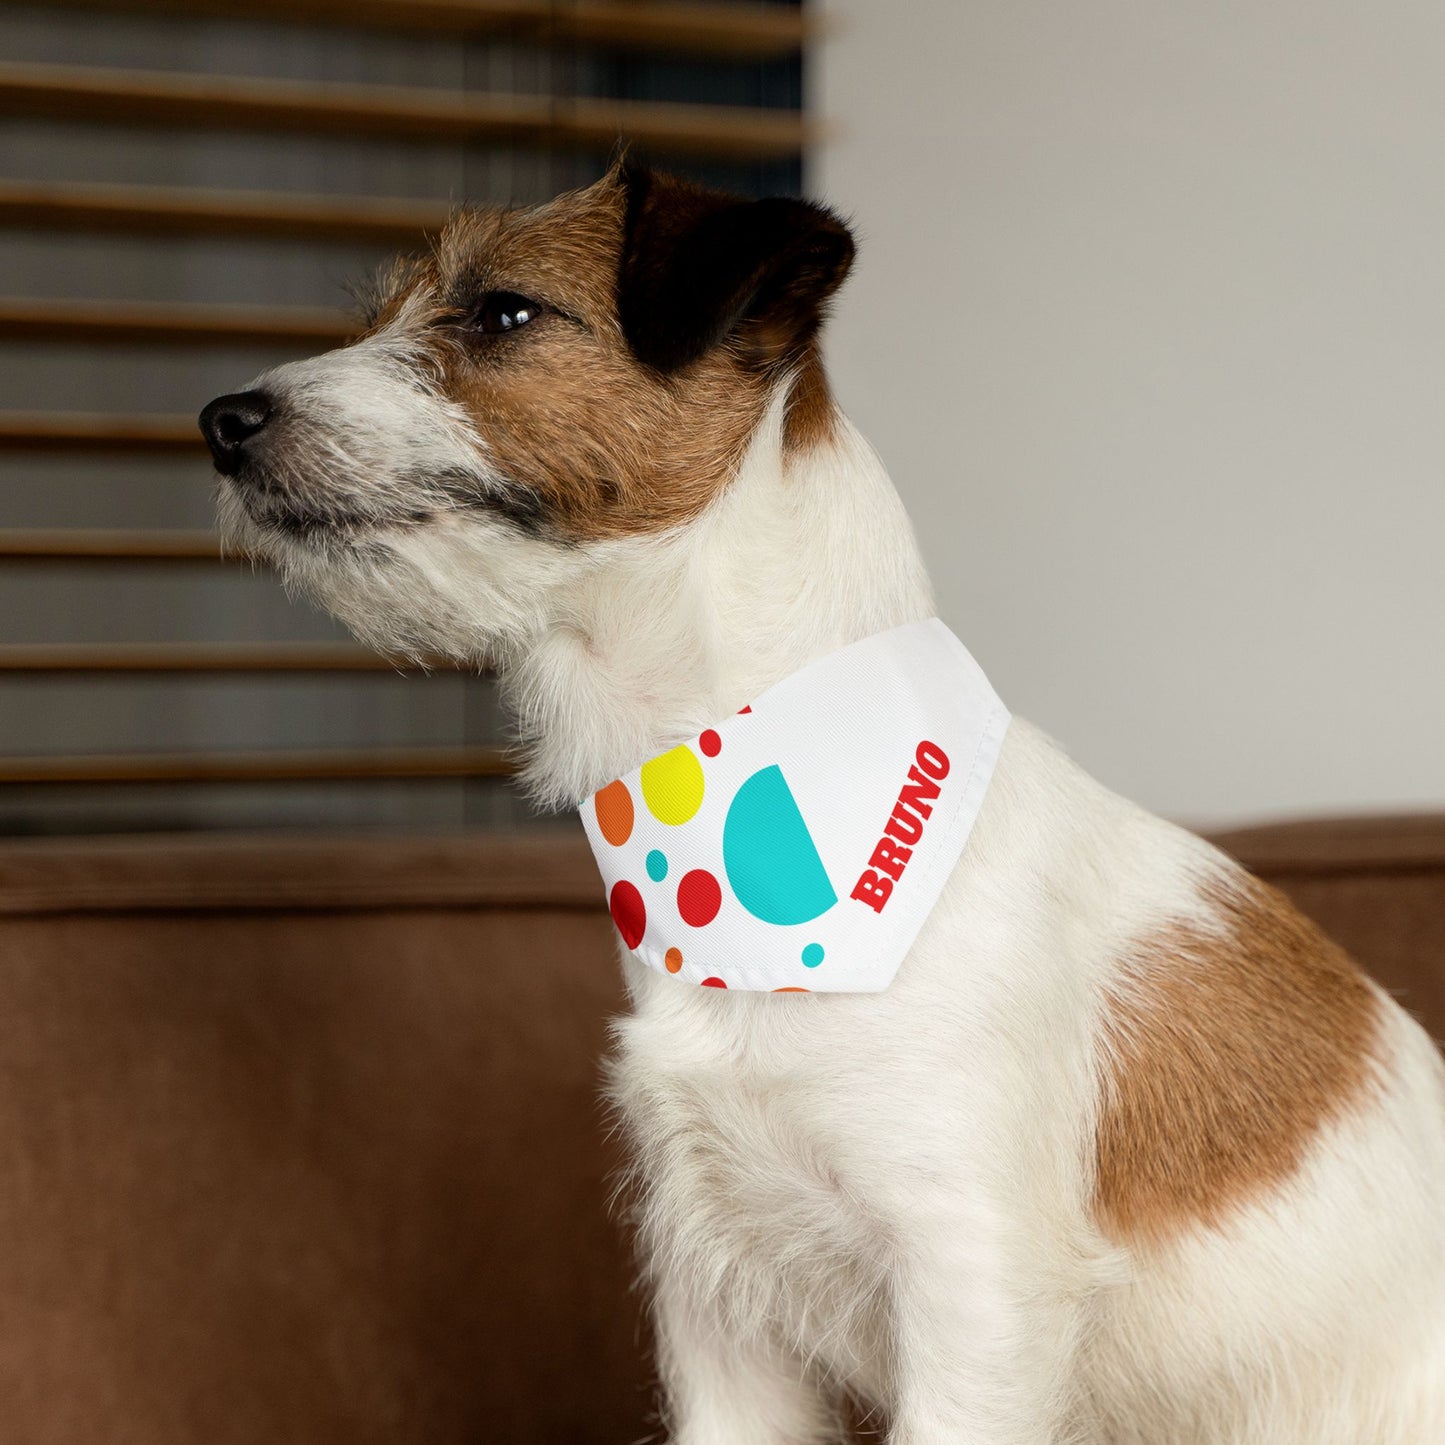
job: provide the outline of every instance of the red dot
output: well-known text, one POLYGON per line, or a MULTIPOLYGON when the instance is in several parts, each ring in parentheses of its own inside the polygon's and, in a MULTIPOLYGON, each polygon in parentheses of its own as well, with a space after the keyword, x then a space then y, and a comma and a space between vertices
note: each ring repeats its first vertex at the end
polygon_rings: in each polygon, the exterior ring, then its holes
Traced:
POLYGON ((721 749, 721 740, 719 734, 714 730, 708 729, 701 734, 699 742, 701 750, 706 757, 714 757, 718 755, 721 749))
POLYGON ((727 985, 721 978, 714 976, 702 980, 702 986, 709 987, 726 989, 727 985))
POLYGON ((642 896, 634 885, 624 880, 615 884, 609 897, 609 907, 612 918, 626 945, 634 949, 641 943, 646 927, 646 911, 642 896))
POLYGON ((694 927, 704 927, 716 917, 721 903, 720 885, 714 876, 706 870, 698 869, 689 872, 680 880, 677 893, 678 911, 684 922, 694 927))
POLYGON ((748 714, 751 712, 751 706, 749 705, 739 709, 739 715, 748 714))

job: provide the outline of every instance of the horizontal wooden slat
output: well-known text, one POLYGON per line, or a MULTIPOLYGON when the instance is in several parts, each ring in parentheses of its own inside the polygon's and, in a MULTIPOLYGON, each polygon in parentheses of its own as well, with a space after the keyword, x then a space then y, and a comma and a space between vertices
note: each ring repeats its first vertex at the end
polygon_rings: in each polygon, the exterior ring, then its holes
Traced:
POLYGON ((795 7, 710 3, 659 3, 655 0, 476 0, 52 0, 72 8, 216 16, 239 19, 476 36, 503 34, 540 43, 577 44, 759 58, 796 54, 812 31, 801 11, 795 7))
POLYGON ((800 154, 811 135, 800 112, 572 97, 500 95, 394 86, 366 86, 22 63, 0 65, 0 114, 61 120, 213 129, 393 137, 432 142, 487 142, 518 146, 610 150, 622 136, 659 152, 731 159, 787 158, 800 154))
POLYGON ((70 412, 0 412, 0 451, 10 450, 120 453, 203 454, 206 448, 195 417, 187 415, 114 414, 70 412))
POLYGON ((0 675, 75 673, 338 673, 394 672, 409 670, 409 664, 392 661, 350 643, 222 643, 12 644, 0 644, 0 675))
POLYGON ((584 832, 574 815, 543 829, 380 832, 365 830, 206 831, 0 838, 0 916, 211 910, 252 913, 429 908, 585 909, 606 918, 605 896, 584 832))
MULTIPOLYGON (((774 5, 746 7, 738 4, 693 4, 627 3, 623 0, 571 0, 567 5, 545 0, 508 4, 503 0, 494 0, 493 9, 513 11, 515 29, 530 31, 536 38, 566 44, 582 44, 764 59, 795 55, 819 31, 798 8, 774 5)), ((442 0, 437 12, 464 8, 476 0, 442 0)), ((409 0, 395 0, 391 7, 403 14, 413 8, 409 0)), ((433 10, 434 0, 427 0, 419 9, 433 10)), ((386 1, 371 0, 380 10, 386 1)))
POLYGON ((157 235, 246 235, 288 240, 332 240, 396 247, 415 246, 424 235, 440 230, 450 213, 446 205, 355 197, 324 198, 261 192, 229 192, 163 187, 57 184, 0 180, 0 226, 157 235))
POLYGON ((143 303, 85 299, 37 299, 0 297, 0 340, 37 340, 94 344, 224 345, 324 349, 337 345, 359 330, 355 319, 343 312, 320 308, 279 308, 151 302, 143 303))
POLYGON ((0 784, 68 784, 281 782, 401 779, 449 779, 508 776, 516 771, 504 750, 490 747, 437 747, 425 748, 235 752, 0 756, 0 784))
POLYGON ((0 561, 195 561, 214 562, 223 560, 217 537, 211 531, 168 529, 162 530, 65 528, 61 529, 0 529, 0 561))

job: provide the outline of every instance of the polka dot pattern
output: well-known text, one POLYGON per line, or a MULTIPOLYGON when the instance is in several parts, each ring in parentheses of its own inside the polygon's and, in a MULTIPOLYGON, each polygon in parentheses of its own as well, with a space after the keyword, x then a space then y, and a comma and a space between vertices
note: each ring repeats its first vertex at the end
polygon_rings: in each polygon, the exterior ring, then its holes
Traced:
MULTIPOLYGON (((806 921, 831 907, 836 897, 780 768, 772 765, 745 778, 728 801, 719 869, 689 868, 675 884, 676 917, 692 929, 705 929, 718 918, 725 900, 720 876, 727 876, 733 892, 731 907, 740 903, 752 916, 780 925, 806 921)), ((724 740, 716 729, 705 729, 692 746, 681 745, 644 764, 631 785, 618 779, 597 792, 593 801, 598 827, 606 842, 620 849, 637 831, 639 806, 666 827, 681 827, 697 816, 706 795, 706 776, 701 760, 721 756, 724 740)), ((646 878, 616 880, 609 896, 609 913, 628 948, 639 949, 648 933, 649 907, 643 891, 666 882, 672 868, 667 849, 652 847, 641 860, 646 878)), ((801 949, 802 964, 811 970, 824 962, 823 945, 812 941, 801 949)), ((681 947, 667 946, 662 961, 667 973, 680 974, 685 959, 681 947)), ((664 920, 672 915, 666 894, 650 894, 654 913, 664 920)), ((721 976, 702 979, 703 986, 727 988, 721 976)), ((809 992, 803 986, 787 986, 773 992, 809 992)))

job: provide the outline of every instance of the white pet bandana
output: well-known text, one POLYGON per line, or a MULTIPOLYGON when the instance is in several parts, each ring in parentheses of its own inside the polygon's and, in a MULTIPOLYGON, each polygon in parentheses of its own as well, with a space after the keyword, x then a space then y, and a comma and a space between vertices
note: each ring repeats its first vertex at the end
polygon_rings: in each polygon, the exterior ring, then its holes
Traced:
POLYGON ((690 983, 754 991, 877 992, 889 986, 966 844, 992 775, 1010 717, 976 662, 941 620, 935 618, 878 634, 823 657, 767 690, 751 706, 598 791, 580 811, 606 886, 610 913, 625 943, 647 966, 690 983))

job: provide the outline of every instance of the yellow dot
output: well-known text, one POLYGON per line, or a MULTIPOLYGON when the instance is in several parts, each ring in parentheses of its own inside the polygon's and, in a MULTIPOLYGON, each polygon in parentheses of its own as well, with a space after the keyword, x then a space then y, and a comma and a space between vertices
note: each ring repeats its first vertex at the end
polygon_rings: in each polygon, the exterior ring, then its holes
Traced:
POLYGON ((686 823, 697 813, 704 796, 704 776, 702 766, 689 747, 682 745, 644 764, 641 770, 641 787, 645 804, 656 819, 664 824, 679 825, 686 823))

